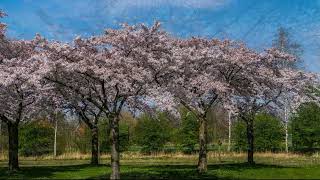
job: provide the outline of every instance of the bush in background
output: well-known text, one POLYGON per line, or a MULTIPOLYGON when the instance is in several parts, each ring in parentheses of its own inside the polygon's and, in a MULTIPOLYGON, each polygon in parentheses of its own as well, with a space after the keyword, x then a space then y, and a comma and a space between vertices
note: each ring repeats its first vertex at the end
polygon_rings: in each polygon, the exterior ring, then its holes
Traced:
POLYGON ((169 121, 165 113, 159 113, 155 116, 157 117, 152 117, 149 115, 145 114, 140 117, 135 128, 135 133, 134 140, 136 144, 142 146, 142 147, 141 151, 144 153, 149 154, 153 152, 158 152, 163 150, 164 146, 170 139, 171 129, 169 121))
POLYGON ((195 152, 196 150, 196 146, 198 142, 198 137, 199 125, 195 116, 187 110, 186 109, 182 109, 181 112, 181 119, 182 123, 180 128, 178 132, 179 133, 178 136, 179 137, 178 142, 181 146, 182 149, 181 149, 183 153, 187 154, 191 154, 195 152))
POLYGON ((19 132, 19 146, 21 155, 26 156, 36 156, 48 154, 53 152, 54 136, 54 130, 50 125, 45 122, 40 121, 36 121, 28 124, 22 127, 19 132))
POLYGON ((291 123, 292 143, 294 152, 295 151, 304 152, 309 152, 307 153, 313 152, 317 150, 319 150, 320 138, 320 107, 315 103, 305 103, 300 106, 295 115, 292 119, 291 123))
MULTIPOLYGON (((279 151, 283 148, 284 137, 285 137, 283 125, 279 119, 269 114, 265 113, 260 113, 255 116, 254 125, 254 142, 255 150, 261 152, 266 151, 270 151, 274 152, 279 151)), ((239 151, 247 151, 247 143, 246 126, 243 121, 238 121, 234 124, 233 131, 234 150, 239 151)))

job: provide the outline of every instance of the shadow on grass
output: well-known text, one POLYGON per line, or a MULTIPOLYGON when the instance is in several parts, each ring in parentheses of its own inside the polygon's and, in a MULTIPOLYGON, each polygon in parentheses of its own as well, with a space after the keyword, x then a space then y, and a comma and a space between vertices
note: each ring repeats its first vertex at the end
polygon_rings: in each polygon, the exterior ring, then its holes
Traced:
MULTIPOLYGON (((275 168, 289 168, 286 166, 273 165, 265 164, 253 164, 253 165, 246 163, 228 163, 224 164, 220 164, 208 165, 208 169, 213 170, 220 169, 224 170, 241 171, 249 169, 258 169, 275 168)), ((289 167, 292 168, 294 167, 289 167)))
MULTIPOLYGON (((237 163, 233 164, 222 164, 208 165, 208 173, 204 174, 199 174, 196 169, 196 165, 154 165, 134 167, 135 166, 121 166, 121 179, 234 179, 231 177, 220 177, 216 174, 215 170, 228 171, 235 171, 240 172, 244 170, 251 169, 279 168, 287 168, 283 166, 269 165, 260 164, 250 165, 246 163, 237 163)), ((104 179, 110 175, 106 173, 106 175, 98 177, 89 177, 95 179, 104 179)))
POLYGON ((1 167, 0 170, 0 179, 6 179, 10 178, 17 179, 28 179, 47 178, 52 178, 53 174, 57 172, 66 172, 70 173, 80 171, 78 170, 90 167, 94 167, 92 165, 88 165, 84 164, 84 165, 61 166, 56 166, 30 167, 21 167, 19 171, 14 173, 9 173, 7 168, 5 167, 1 167))
MULTIPOLYGON (((245 163, 241 163, 237 164, 224 164, 208 165, 208 173, 204 174, 198 174, 196 170, 196 166, 192 165, 125 165, 121 166, 121 178, 124 179, 213 179, 222 178, 217 176, 216 170, 227 171, 235 171, 240 172, 247 169, 275 168, 284 168, 283 166, 267 165, 259 164, 253 165, 249 165, 245 163)), ((35 167, 22 167, 20 171, 14 174, 10 174, 7 172, 7 168, 0 168, 0 179, 17 178, 27 179, 46 178, 54 178, 54 173, 63 173, 65 172, 69 174, 72 173, 77 174, 78 171, 88 168, 94 167, 90 165, 73 165, 71 166, 57 166, 35 167)), ((106 177, 109 177, 110 170, 109 166, 103 165, 99 166, 95 166, 95 167, 105 169, 107 173, 92 176, 92 174, 87 176, 82 178, 89 179, 106 179, 106 177)), ((226 179, 231 179, 229 178, 223 178, 226 179)))

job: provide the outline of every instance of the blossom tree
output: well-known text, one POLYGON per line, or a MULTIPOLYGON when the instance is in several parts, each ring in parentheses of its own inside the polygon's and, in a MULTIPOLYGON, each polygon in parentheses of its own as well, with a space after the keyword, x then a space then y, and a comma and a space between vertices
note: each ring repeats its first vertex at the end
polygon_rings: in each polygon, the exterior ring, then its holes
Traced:
POLYGON ((253 162, 253 114, 266 107, 271 107, 276 105, 276 101, 281 94, 284 87, 293 92, 298 94, 303 86, 311 76, 304 73, 289 69, 281 69, 275 65, 279 58, 291 61, 292 57, 273 49, 260 54, 248 48, 243 44, 226 40, 222 41, 215 39, 192 38, 183 40, 172 38, 170 41, 172 55, 170 60, 174 63, 163 65, 156 74, 155 79, 162 89, 162 95, 158 95, 156 100, 161 107, 165 107, 173 109, 171 106, 181 104, 183 105, 198 118, 199 126, 199 142, 200 148, 199 152, 198 169, 199 173, 206 172, 207 168, 207 159, 206 154, 207 150, 207 111, 216 103, 222 103, 227 110, 237 112, 240 116, 246 122, 248 127, 247 131, 249 144, 248 157, 248 162, 253 162))
POLYGON ((248 164, 254 164, 253 154, 254 152, 254 116, 260 111, 274 111, 283 107, 283 92, 289 92, 292 96, 292 100, 298 103, 303 101, 302 100, 305 95, 304 92, 305 87, 314 80, 314 75, 308 73, 293 69, 277 66, 279 60, 284 61, 293 61, 293 59, 290 55, 281 52, 275 49, 270 49, 263 53, 259 54, 257 53, 252 59, 252 63, 249 63, 241 67, 237 76, 229 81, 229 86, 235 91, 231 94, 232 98, 230 102, 233 103, 240 118, 246 123, 248 147, 248 164))
MULTIPOLYGON (((37 108, 41 106, 41 97, 43 97, 38 70, 41 65, 41 61, 33 57, 37 54, 35 47, 35 41, 13 40, 6 38, 5 33, 5 25, 1 23, 0 28, 0 82, 0 120, 8 125, 9 144, 9 171, 16 171, 19 169, 18 156, 18 133, 19 125, 31 119, 39 109, 37 108)), ((4 17, 4 13, 0 12, 0 17, 4 17)))
POLYGON ((219 48, 220 42, 218 41, 210 41, 199 38, 191 38, 193 39, 181 40, 177 39, 172 46, 173 57, 172 57, 175 62, 175 73, 168 73, 173 75, 169 80, 167 86, 168 91, 173 94, 175 99, 184 106, 197 117, 199 124, 199 142, 200 150, 199 148, 198 170, 201 174, 207 171, 207 133, 208 129, 207 124, 207 116, 208 112, 213 105, 213 104, 217 103, 218 99, 223 99, 223 95, 227 93, 227 84, 218 77, 217 76, 217 67, 222 65, 224 63, 220 58, 222 54, 219 48))
POLYGON ((73 44, 64 44, 57 42, 49 42, 38 36, 38 46, 43 49, 42 56, 47 58, 46 69, 50 69, 45 77, 48 86, 51 86, 58 94, 63 96, 65 101, 80 113, 83 120, 87 118, 89 114, 95 116, 99 114, 104 115, 109 119, 111 142, 111 163, 112 171, 110 179, 120 179, 119 128, 120 113, 124 108, 130 108, 139 103, 146 105, 145 98, 157 90, 154 86, 154 67, 158 66, 159 60, 167 61, 169 53, 166 45, 166 33, 160 30, 160 23, 156 23, 150 28, 143 25, 132 26, 124 25, 122 29, 116 30, 108 29, 104 35, 87 39, 76 38, 73 44))
POLYGON ((208 112, 213 105, 217 103, 221 103, 231 111, 230 95, 234 91, 229 84, 232 78, 236 77, 240 72, 239 68, 246 63, 250 63, 255 55, 253 52, 241 44, 225 40, 223 41, 215 39, 192 38, 183 40, 173 38, 170 43, 172 54, 171 59, 175 63, 167 64, 162 68, 161 73, 157 73, 156 80, 162 89, 170 94, 163 93, 163 96, 158 96, 159 105, 163 101, 163 107, 181 104, 185 107, 198 118, 199 126, 199 144, 200 146, 198 164, 198 170, 201 174, 207 171, 207 116, 208 112))
MULTIPOLYGON (((99 165, 99 144, 98 133, 99 135, 98 123, 101 119, 103 115, 102 110, 95 107, 87 100, 82 96, 67 88, 60 84, 55 84, 54 88, 50 90, 55 96, 59 97, 58 102, 60 104, 60 108, 66 110, 79 117, 82 122, 84 122, 91 131, 91 165, 99 165)), ((80 85, 82 86, 77 88, 86 88, 87 79, 77 76, 73 76, 76 74, 60 71, 62 72, 50 74, 55 76, 51 76, 48 74, 45 75, 46 81, 52 82, 49 80, 57 79, 58 76, 66 76, 63 78, 64 82, 60 82, 64 84, 68 83, 69 84, 80 85)))
MULTIPOLYGON (((85 92, 92 93, 90 91, 96 86, 95 81, 87 76, 65 69, 65 67, 60 64, 62 59, 80 62, 86 56, 91 59, 96 52, 93 46, 80 46, 76 45, 74 46, 57 42, 50 43, 38 35, 37 40, 37 44, 40 49, 41 47, 40 57, 47 60, 45 64, 43 64, 43 69, 48 69, 43 75, 46 86, 55 102, 52 104, 58 105, 60 109, 68 110, 80 117, 80 118, 87 126, 91 131, 91 164, 95 165, 99 165, 98 138, 98 123, 102 116, 104 115, 101 109, 97 108, 94 104, 85 97, 80 90, 85 92)), ((64 65, 69 65, 65 63, 64 65)))

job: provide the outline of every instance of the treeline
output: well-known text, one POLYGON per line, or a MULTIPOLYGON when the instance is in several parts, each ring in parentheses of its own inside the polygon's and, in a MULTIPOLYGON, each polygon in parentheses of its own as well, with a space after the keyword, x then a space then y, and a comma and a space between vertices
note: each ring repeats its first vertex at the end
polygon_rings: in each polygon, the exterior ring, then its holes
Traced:
MULTIPOLYGON (((121 118, 119 127, 120 131, 120 151, 140 151, 147 154, 159 152, 174 152, 181 151, 189 154, 196 152, 198 139, 198 126, 197 119, 189 112, 185 109, 181 107, 181 118, 172 117, 169 113, 163 112, 159 112, 155 114, 143 113, 133 117, 129 112, 123 112, 121 118)), ((53 155, 54 147, 54 142, 55 122, 50 121, 45 118, 39 118, 21 126, 19 132, 19 155, 26 156, 53 155)), ((57 155, 70 152, 91 153, 91 141, 92 137, 91 130, 81 121, 75 118, 71 118, 60 113, 57 119, 57 155)), ((224 113, 221 108, 211 110, 208 131, 208 142, 214 144, 219 141, 227 138, 227 120, 224 113)), ((99 121, 98 127, 99 131, 99 145, 100 153, 110 153, 110 128, 108 119, 103 119, 99 121)), ((8 138, 7 128, 4 123, 2 126, 1 146, 4 152, 8 150, 7 142, 8 138)))
MULTIPOLYGON (((191 154, 195 153, 199 150, 198 137, 199 126, 197 122, 197 118, 184 108, 181 108, 181 117, 177 119, 164 112, 159 112, 154 115, 144 113, 134 117, 129 113, 123 112, 120 127, 120 151, 138 151, 145 154, 160 153, 170 153, 181 152, 187 154, 191 154)), ((314 103, 306 103, 301 105, 297 112, 291 115, 289 123, 289 150, 292 152, 305 153, 313 153, 320 149, 320 107, 314 103)), ((209 112, 208 137, 209 151, 221 151, 246 152, 248 147, 246 130, 246 126, 243 121, 232 118, 231 131, 231 144, 229 144, 229 131, 228 114, 220 107, 216 107, 209 112)), ((54 141, 55 123, 51 123, 48 120, 40 118, 20 127, 19 136, 19 151, 21 156, 30 156, 53 155, 54 151, 54 141)), ((266 112, 257 113, 254 120, 254 144, 256 152, 285 152, 285 132, 284 123, 281 118, 266 112)), ((57 154, 77 152, 84 153, 91 153, 91 139, 92 135, 90 129, 84 124, 76 119, 66 118, 63 114, 59 114, 57 130, 57 154)), ((99 133, 99 153, 110 153, 110 130, 107 119, 100 121, 98 125, 99 133)), ((5 125, 1 125, 0 150, 3 152, 8 151, 7 142, 8 136, 5 125)))

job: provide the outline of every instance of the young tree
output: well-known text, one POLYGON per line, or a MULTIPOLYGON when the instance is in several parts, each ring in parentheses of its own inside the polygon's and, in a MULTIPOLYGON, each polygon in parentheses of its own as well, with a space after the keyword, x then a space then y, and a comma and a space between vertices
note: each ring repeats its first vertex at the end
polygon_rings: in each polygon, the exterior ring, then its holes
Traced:
POLYGON ((54 133, 54 151, 53 155, 54 153, 54 159, 57 155, 57 140, 58 126, 58 119, 56 114, 55 120, 54 133))
MULTIPOLYGON (((296 61, 290 61, 292 62, 284 61, 279 61, 279 65, 283 67, 299 68, 303 68, 303 63, 301 57, 303 50, 301 46, 301 45, 296 42, 293 41, 288 30, 289 29, 287 29, 283 27, 279 27, 276 33, 275 38, 273 41, 273 47, 282 52, 288 53, 292 55, 296 58, 296 61)), ((286 136, 285 141, 286 147, 286 151, 288 154, 288 122, 290 113, 292 109, 289 108, 291 107, 290 100, 290 96, 289 92, 284 92, 283 103, 284 101, 283 114, 283 119, 285 126, 285 130, 286 136)))
POLYGON ((232 126, 232 111, 229 111, 228 114, 228 150, 230 153, 231 149, 231 141, 232 135, 231 137, 232 131, 231 132, 232 126))
POLYGON ((119 128, 120 114, 124 107, 129 108, 140 102, 145 105, 145 98, 148 94, 150 89, 154 89, 152 85, 154 81, 154 72, 153 68, 158 66, 158 60, 161 59, 165 60, 168 53, 164 38, 166 34, 159 30, 159 23, 156 23, 153 27, 149 28, 143 25, 132 26, 124 25, 122 29, 116 30, 110 29, 106 31, 105 35, 88 39, 75 38, 74 45, 53 42, 51 43, 38 36, 39 47, 44 49, 43 55, 49 61, 46 65, 49 70, 45 78, 49 86, 56 87, 71 95, 72 101, 64 96, 63 100, 69 103, 74 100, 80 108, 88 107, 95 111, 104 114, 109 120, 111 140, 111 163, 112 171, 110 179, 120 179, 119 128))
POLYGON ((57 122, 62 121, 60 120, 64 118, 64 110, 59 107, 59 103, 58 105, 53 98, 53 96, 47 96, 43 102, 45 105, 44 107, 41 107, 42 113, 40 116, 41 116, 47 120, 52 124, 53 129, 54 133, 53 144, 53 155, 55 159, 57 155, 57 144, 58 132, 58 128, 61 128, 57 125, 60 124, 57 122))

